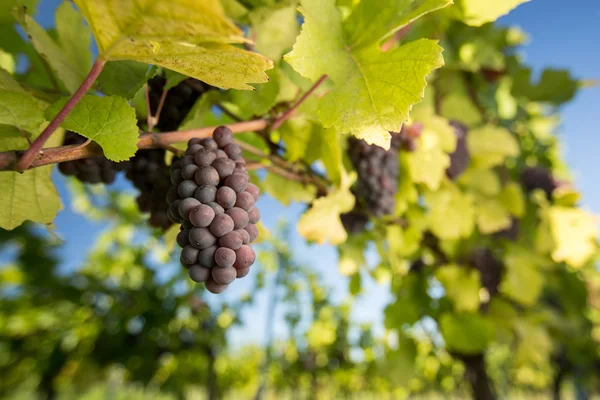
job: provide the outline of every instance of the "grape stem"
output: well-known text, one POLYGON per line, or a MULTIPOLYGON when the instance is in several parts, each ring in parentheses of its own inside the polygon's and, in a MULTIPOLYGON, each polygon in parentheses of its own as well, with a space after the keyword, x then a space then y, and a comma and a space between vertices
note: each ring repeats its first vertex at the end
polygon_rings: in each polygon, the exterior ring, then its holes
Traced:
POLYGON ((301 106, 312 93, 327 79, 328 75, 322 75, 313 85, 310 89, 303 94, 297 102, 274 121, 270 128, 273 131, 278 129, 286 120, 290 118, 297 108, 301 106))
MULTIPOLYGON (((80 86, 54 118, 25 152, 23 154, 17 163, 16 170, 22 172, 28 169, 40 154, 44 145, 47 141, 77 104, 92 86, 102 71, 106 61, 102 59, 97 59, 94 63, 90 71, 80 86)), ((0 159, 0 168, 3 162, 0 159)))

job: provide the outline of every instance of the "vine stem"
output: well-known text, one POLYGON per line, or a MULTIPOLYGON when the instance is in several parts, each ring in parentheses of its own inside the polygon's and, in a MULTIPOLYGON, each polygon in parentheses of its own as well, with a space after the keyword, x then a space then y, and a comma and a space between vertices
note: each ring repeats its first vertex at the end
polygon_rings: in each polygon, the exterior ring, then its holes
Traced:
POLYGON ((271 126, 270 130, 275 130, 279 128, 296 110, 327 78, 327 75, 322 75, 313 85, 309 90, 305 92, 299 100, 291 107, 287 110, 279 117, 275 120, 271 126))
POLYGON ((21 172, 27 170, 37 157, 47 141, 77 104, 92 86, 102 71, 106 61, 99 58, 94 63, 90 71, 80 86, 54 118, 49 124, 25 152, 21 157, 17 164, 17 170, 21 172))

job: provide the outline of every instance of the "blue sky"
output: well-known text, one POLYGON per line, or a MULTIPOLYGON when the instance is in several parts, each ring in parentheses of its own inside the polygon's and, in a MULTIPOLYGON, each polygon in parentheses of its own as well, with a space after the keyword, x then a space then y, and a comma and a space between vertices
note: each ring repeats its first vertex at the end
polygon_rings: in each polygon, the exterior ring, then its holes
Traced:
MULTIPOLYGON (((580 0, 572 2, 561 0, 531 0, 501 19, 500 24, 520 26, 530 37, 530 42, 522 49, 527 55, 526 61, 537 71, 549 67, 569 69, 576 77, 583 79, 600 79, 600 46, 597 39, 600 16, 600 2, 596 0, 580 0)), ((573 170, 577 186, 583 193, 583 201, 592 211, 600 212, 600 190, 596 184, 600 163, 597 153, 600 146, 598 117, 600 109, 600 88, 589 88, 581 91, 574 100, 563 108, 560 134, 565 146, 566 159, 573 170)), ((65 203, 65 210, 61 212, 56 220, 57 232, 67 241, 62 249, 65 270, 71 270, 79 265, 105 225, 92 222, 71 211, 64 178, 56 172, 55 179, 65 203)), ((309 265, 321 272, 323 279, 331 285, 336 299, 344 299, 347 281, 338 274, 337 257, 335 249, 329 246, 309 246, 294 232, 291 245, 302 263, 309 265)), ((362 322, 381 322, 382 315, 381 310, 388 300, 387 290, 382 290, 370 281, 363 296, 355 302, 353 317, 362 322)), ((246 330, 234 332, 233 339, 238 343, 249 340, 260 341, 263 336, 264 317, 266 309, 265 296, 259 296, 257 304, 245 314, 246 330)), ((294 223, 304 210, 304 205, 294 205, 286 208, 266 196, 259 204, 265 225, 271 229, 282 217, 294 223)), ((45 27, 53 24, 53 11, 61 0, 41 0, 37 20, 45 27)), ((248 283, 235 283, 227 292, 229 297, 239 294, 248 283)), ((276 337, 284 332, 284 324, 276 324, 276 337)))

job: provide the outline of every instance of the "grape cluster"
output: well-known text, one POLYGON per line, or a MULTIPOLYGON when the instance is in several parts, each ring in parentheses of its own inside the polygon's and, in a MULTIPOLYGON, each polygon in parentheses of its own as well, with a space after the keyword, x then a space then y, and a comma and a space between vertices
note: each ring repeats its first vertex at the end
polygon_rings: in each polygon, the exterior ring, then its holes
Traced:
MULTIPOLYGON (((63 162, 59 163, 58 168, 61 173, 66 176, 73 176, 83 183, 97 184, 98 183, 110 184, 114 182, 117 172, 122 169, 122 165, 107 159, 103 156, 97 156, 89 158, 63 162)), ((63 145, 80 145, 86 142, 87 139, 71 131, 67 131, 63 141, 63 145)))
POLYGON ((527 167, 521 172, 521 182, 525 189, 530 192, 536 189, 540 189, 546 193, 546 196, 550 199, 554 190, 558 188, 560 184, 553 176, 550 170, 539 166, 527 167))
POLYGON ((411 125, 403 124, 400 132, 396 133, 391 132, 392 137, 391 140, 391 147, 396 149, 400 149, 411 152, 415 151, 417 147, 417 139, 421 136, 423 129, 423 124, 416 122, 411 125))
POLYGON ((454 152, 450 154, 450 165, 446 171, 448 178, 454 180, 466 170, 470 161, 470 154, 467 145, 467 141, 468 127, 457 121, 450 121, 450 125, 454 128, 455 135, 457 140, 456 144, 456 148, 454 152))
POLYGON ((168 206, 165 197, 170 187, 170 178, 169 169, 165 162, 165 150, 161 149, 151 149, 149 150, 139 150, 136 154, 128 163, 126 171, 126 176, 140 192, 136 200, 140 211, 150 213, 149 223, 151 226, 165 230, 172 226, 166 211, 168 206))
POLYGON ((172 164, 170 178, 172 186, 167 195, 169 219, 182 225, 176 241, 182 248, 180 261, 189 271, 190 278, 196 282, 205 282, 207 290, 213 293, 222 293, 235 279, 245 277, 255 260, 255 254, 250 244, 257 238, 258 232, 255 224, 260 220, 260 211, 255 205, 259 197, 259 188, 250 182, 240 146, 233 142, 233 133, 226 127, 222 126, 215 129, 212 138, 190 140, 184 157, 172 164))
POLYGON ((498 293, 499 284, 500 284, 504 268, 502 262, 498 260, 492 252, 492 251, 486 248, 481 248, 475 250, 471 255, 470 260, 470 264, 480 272, 480 279, 482 287, 486 288, 490 296, 493 297, 498 293))

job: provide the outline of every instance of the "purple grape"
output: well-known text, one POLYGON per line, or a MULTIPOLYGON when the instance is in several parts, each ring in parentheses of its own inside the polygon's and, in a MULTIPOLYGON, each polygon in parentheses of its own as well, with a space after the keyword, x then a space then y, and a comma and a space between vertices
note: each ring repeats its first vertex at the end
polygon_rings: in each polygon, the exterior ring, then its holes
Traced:
POLYGON ((209 228, 212 234, 218 238, 219 238, 232 231, 234 227, 233 221, 229 215, 225 214, 216 215, 209 228))
POLYGON ((215 212, 209 205, 200 204, 192 209, 189 214, 188 220, 196 227, 208 227, 213 220, 215 216, 215 212))
POLYGON ((181 175, 183 179, 189 180, 193 180, 195 176, 195 174, 198 168, 195 164, 189 164, 184 167, 181 171, 181 175))
POLYGON ((212 246, 208 247, 200 251, 198 258, 200 264, 205 267, 207 268, 211 268, 215 267, 215 253, 218 248, 217 244, 212 246))
POLYGON ((174 186, 178 186, 183 180, 182 173, 182 169, 175 169, 171 171, 170 176, 170 181, 174 186))
POLYGON ((216 201, 216 196, 217 188, 214 186, 208 185, 198 186, 193 196, 202 203, 205 204, 216 201))
POLYGON ((236 231, 232 231, 223 236, 219 240, 219 244, 221 247, 225 247, 233 250, 237 250, 241 247, 243 243, 243 239, 240 233, 236 231))
POLYGON ((249 221, 249 213, 244 210, 238 207, 234 207, 225 211, 225 213, 231 217, 234 223, 234 229, 241 229, 246 227, 249 221))
POLYGON ((182 249, 181 254, 181 260, 184 264, 191 265, 195 264, 198 260, 199 250, 191 245, 187 245, 182 249))
POLYGON ((188 141, 188 147, 199 144, 199 145, 203 146, 202 144, 202 140, 204 139, 197 138, 193 138, 188 141))
POLYGON ((180 162, 181 164, 181 168, 183 168, 188 165, 193 164, 194 164, 194 156, 191 155, 187 155, 183 157, 180 162))
MULTIPOLYGON (((258 208, 257 207, 253 207, 248 213, 248 219, 249 223, 255 224, 259 222, 260 218, 260 212, 258 208)), ((235 223, 235 218, 234 221, 235 223)))
POLYGON ((206 204, 211 207, 215 212, 215 215, 223 214, 225 212, 224 208, 217 203, 215 202, 210 202, 206 204))
POLYGON ((178 208, 181 202, 181 200, 176 200, 169 206, 168 215, 170 219, 176 223, 181 223, 183 219, 179 213, 178 208))
POLYGON ((215 151, 207 148, 203 148, 196 152, 194 156, 194 159, 197 166, 210 166, 216 158, 216 154, 215 151))
POLYGON ((245 229, 239 229, 234 231, 238 232, 241 235, 243 244, 249 244, 250 242, 250 237, 248 233, 245 229))
POLYGON ((250 271, 250 268, 246 268, 242 269, 236 269, 237 275, 236 273, 236 278, 239 279, 244 277, 248 275, 250 271))
POLYGON ((190 279, 194 281, 194 282, 201 283, 207 281, 211 275, 211 270, 200 265, 196 264, 190 267, 188 272, 190 279))
POLYGON ((177 244, 182 248, 190 244, 188 236, 189 235, 189 231, 187 230, 181 230, 178 234, 176 240, 177 244))
POLYGON ((202 204, 199 201, 192 197, 190 197, 183 199, 179 204, 178 208, 178 212, 181 217, 185 219, 189 219, 189 215, 192 209, 202 204))
POLYGON ((196 182, 199 186, 207 185, 218 186, 220 179, 218 173, 213 167, 206 165, 208 166, 201 166, 196 172, 195 178, 196 182))
POLYGON ((190 197, 193 197, 195 191, 198 187, 198 186, 195 181, 189 180, 184 180, 179 184, 178 188, 178 192, 179 196, 183 199, 190 197))
POLYGON ((217 171, 221 180, 225 179, 233 173, 235 166, 234 162, 228 158, 218 158, 211 164, 217 171))
POLYGON ((190 146, 189 145, 185 152, 185 155, 195 155, 195 153, 204 148, 203 147, 201 144, 194 144, 190 146))
POLYGON ((219 149, 216 151, 217 159, 220 158, 228 158, 227 154, 223 151, 223 150, 219 149))
POLYGON ((233 132, 228 127, 224 126, 219 126, 214 130, 213 135, 214 140, 219 147, 223 148, 232 142, 233 138, 233 132))
POLYGON ((250 223, 244 228, 247 231, 250 237, 250 243, 254 242, 258 236, 258 231, 255 225, 250 223))
POLYGON ((249 192, 245 191, 237 194, 237 198, 235 204, 235 206, 247 211, 249 211, 254 207, 255 203, 254 197, 253 197, 249 192))
POLYGON ((235 268, 231 267, 225 268, 216 268, 212 269, 212 277, 215 282, 219 284, 226 285, 230 284, 236 279, 237 273, 235 268))
POLYGON ((228 209, 234 207, 236 200, 236 194, 234 190, 229 187, 225 186, 217 189, 216 199, 217 203, 221 205, 223 208, 228 209))
POLYGON ((210 138, 203 138, 205 139, 201 139, 201 144, 205 147, 213 150, 217 150, 218 148, 218 146, 214 139, 210 138))
POLYGON ((194 227, 189 232, 189 240, 192 246, 200 250, 205 249, 213 245, 217 242, 217 239, 211 232, 208 228, 204 228, 194 227))
POLYGON ((237 144, 233 143, 229 143, 231 144, 226 145, 223 149, 230 159, 237 160, 242 157, 242 151, 241 147, 237 144))
POLYGON ((233 173, 233 174, 226 178, 225 183, 226 186, 231 188, 237 193, 243 192, 246 188, 249 182, 248 175, 238 172, 233 173))
POLYGON ((245 191, 249 192, 253 197, 254 198, 255 202, 259 200, 260 193, 260 189, 256 185, 252 183, 248 183, 247 187, 246 187, 245 191))
POLYGON ((250 246, 246 245, 242 245, 240 248, 235 251, 235 261, 233 265, 236 269, 245 269, 250 267, 254 262, 256 257, 254 251, 250 246))
POLYGON ((205 286, 208 291, 214 294, 218 294, 223 292, 223 291, 227 289, 228 285, 223 285, 216 282, 211 278, 212 279, 208 279, 205 283, 205 286))
POLYGON ((224 247, 219 247, 215 253, 215 262, 217 266, 223 268, 227 268, 233 266, 236 261, 236 253, 234 250, 224 247))

